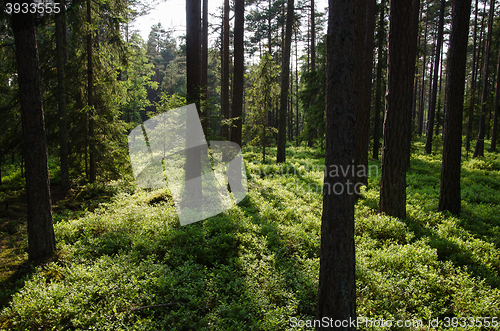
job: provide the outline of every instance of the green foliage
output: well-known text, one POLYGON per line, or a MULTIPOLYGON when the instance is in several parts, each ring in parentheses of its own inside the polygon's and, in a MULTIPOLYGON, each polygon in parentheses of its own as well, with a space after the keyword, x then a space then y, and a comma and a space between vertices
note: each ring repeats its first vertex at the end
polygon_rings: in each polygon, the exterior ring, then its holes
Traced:
POLYGON ((254 146, 261 146, 264 148, 269 144, 268 139, 274 136, 277 132, 275 128, 269 127, 268 119, 269 113, 272 109, 278 109, 279 101, 280 89, 278 81, 279 69, 267 52, 260 60, 259 65, 251 68, 251 72, 246 78, 252 82, 252 88, 247 91, 247 111, 243 128, 243 136, 245 141, 254 146))

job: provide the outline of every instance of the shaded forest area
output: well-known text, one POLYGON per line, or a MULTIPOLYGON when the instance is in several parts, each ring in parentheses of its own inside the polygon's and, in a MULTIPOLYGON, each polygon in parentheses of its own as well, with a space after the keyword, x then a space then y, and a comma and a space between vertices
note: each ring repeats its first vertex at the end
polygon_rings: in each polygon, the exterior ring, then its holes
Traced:
POLYGON ((181 36, 161 23, 152 25, 147 41, 130 27, 136 19, 154 10, 154 3, 117 0, 72 0, 61 3, 2 1, 0 17, 0 324, 0 330, 53 329, 228 330, 355 329, 341 322, 358 318, 358 330, 409 329, 396 321, 410 321, 416 330, 466 327, 473 331, 500 327, 500 158, 497 151, 500 81, 500 5, 493 0, 329 0, 325 9, 313 0, 224 0, 216 12, 208 12, 208 0, 186 0, 186 32, 181 36), (206 141, 228 140, 242 147, 248 183, 248 196, 234 208, 198 223, 181 227, 170 188, 144 189, 135 184, 128 149, 128 133, 155 116, 195 102, 206 141), (382 319, 395 325, 380 324, 382 319))

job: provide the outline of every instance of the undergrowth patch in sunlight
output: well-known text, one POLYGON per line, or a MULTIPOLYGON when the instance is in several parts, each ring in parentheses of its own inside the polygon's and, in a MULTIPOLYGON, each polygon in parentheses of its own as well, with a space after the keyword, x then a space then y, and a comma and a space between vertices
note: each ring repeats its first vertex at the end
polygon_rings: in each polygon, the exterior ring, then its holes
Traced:
MULTIPOLYGON (((142 330, 283 330, 291 329, 290 318, 313 319, 316 313, 322 204, 323 160, 317 151, 304 147, 290 147, 285 165, 261 164, 259 150, 253 147, 244 151, 249 183, 249 195, 236 207, 204 221, 181 227, 169 190, 140 190, 129 185, 126 189, 93 187, 81 192, 81 198, 87 200, 105 196, 93 210, 74 215, 58 214, 54 216, 59 259, 36 269, 0 315, 0 328, 7 330, 45 329, 142 330)), ((439 195, 440 155, 413 155, 408 181, 407 219, 398 219, 377 213, 379 177, 373 174, 357 203, 355 236, 356 248, 357 316, 390 319, 427 319, 439 317, 500 316, 500 255, 498 249, 500 233, 499 160, 493 156, 491 161, 464 161, 462 187, 463 213, 458 217, 436 211, 439 195)), ((370 161, 370 165, 380 167, 380 161, 370 161)))

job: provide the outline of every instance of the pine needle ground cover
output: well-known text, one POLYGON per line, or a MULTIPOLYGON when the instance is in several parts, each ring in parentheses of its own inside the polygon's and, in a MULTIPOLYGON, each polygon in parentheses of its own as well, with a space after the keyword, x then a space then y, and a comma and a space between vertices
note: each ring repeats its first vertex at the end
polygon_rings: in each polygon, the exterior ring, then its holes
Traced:
MULTIPOLYGON (((58 259, 37 268, 22 279, 24 283, 13 295, 11 301, 0 313, 0 330, 59 330, 74 329, 97 330, 283 330, 308 328, 293 328, 292 318, 306 320, 315 318, 318 279, 323 163, 320 152, 304 147, 289 147, 285 165, 260 164, 261 155, 258 149, 247 148, 244 152, 249 182, 249 195, 240 205, 222 214, 181 228, 168 190, 145 191, 122 183, 105 184, 113 187, 112 194, 91 211, 74 213, 66 209, 58 211, 54 218, 58 253, 58 259)), ((500 316, 500 156, 489 153, 485 159, 462 160, 462 215, 457 217, 437 212, 439 190, 440 156, 415 153, 408 177, 407 219, 401 220, 377 214, 380 171, 371 171, 368 186, 356 205, 357 315, 374 319, 421 319, 425 328, 431 318, 500 316)), ((361 325, 361 330, 384 328, 361 325)), ((371 162, 372 170, 381 167, 376 161, 371 162)))

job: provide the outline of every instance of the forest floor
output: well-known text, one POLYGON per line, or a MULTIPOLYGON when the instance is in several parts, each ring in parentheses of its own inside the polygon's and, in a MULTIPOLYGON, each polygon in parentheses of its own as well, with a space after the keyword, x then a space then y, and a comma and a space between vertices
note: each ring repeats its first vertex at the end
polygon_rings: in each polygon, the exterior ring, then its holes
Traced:
MULTIPOLYGON (((54 196, 54 225, 58 250, 51 258, 36 266, 27 262, 26 216, 23 192, 13 179, 0 187, 0 330, 51 329, 142 330, 264 330, 311 329, 301 324, 315 317, 318 280, 320 232, 322 200, 323 159, 320 152, 304 147, 289 147, 285 165, 261 164, 260 149, 246 148, 244 153, 249 179, 249 194, 239 205, 226 212, 197 223, 181 227, 168 190, 142 190, 125 181, 91 185, 76 189, 66 198, 54 196)), ((377 214, 380 172, 372 171, 368 186, 357 203, 355 217, 357 314, 367 319, 422 321, 414 330, 430 330, 429 321, 438 318, 455 330, 464 323, 464 317, 500 317, 500 155, 487 152, 484 159, 462 159, 462 214, 458 217, 438 212, 441 154, 424 155, 422 140, 414 144, 410 170, 407 175, 407 218, 399 219, 377 214)), ((486 330, 492 327, 482 328, 466 319, 467 330, 486 330)), ((360 330, 376 330, 385 329, 367 324, 358 325, 360 330)), ((371 169, 380 169, 379 161, 370 161, 371 169)), ((408 330, 392 326, 391 330, 408 330)))

